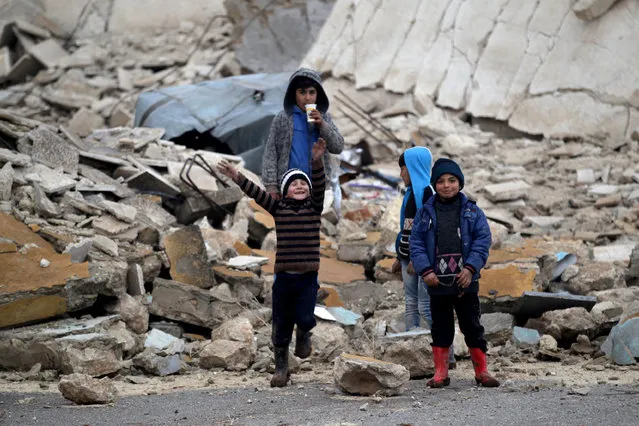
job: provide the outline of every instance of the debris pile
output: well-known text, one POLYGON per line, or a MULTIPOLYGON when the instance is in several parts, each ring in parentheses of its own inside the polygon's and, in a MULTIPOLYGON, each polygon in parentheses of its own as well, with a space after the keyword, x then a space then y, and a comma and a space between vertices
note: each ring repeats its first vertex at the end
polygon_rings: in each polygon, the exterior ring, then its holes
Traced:
MULTIPOLYGON (((155 47, 144 60, 126 55, 139 46, 131 35, 76 44, 66 63, 40 70, 33 80, 0 91, 0 102, 16 102, 0 110, 0 229, 0 365, 6 380, 52 380, 61 375, 71 375, 60 387, 71 396, 92 383, 89 377, 187 374, 204 370, 273 372, 270 319, 275 239, 273 219, 226 178, 209 172, 222 158, 244 167, 240 157, 192 149, 164 139, 164 128, 129 128, 134 90, 239 73, 233 66, 197 65, 182 50, 169 48, 169 34, 145 42, 155 47), (113 120, 118 107, 129 118, 113 120)), ((398 393, 407 380, 432 375, 429 329, 405 331, 403 282, 391 270, 401 202, 397 156, 412 143, 429 147, 434 157, 449 156, 460 162, 468 183, 465 189, 486 212, 493 234, 493 246, 480 285, 484 324, 495 369, 506 376, 516 362, 535 359, 570 362, 589 359, 584 368, 606 368, 605 353, 617 364, 634 364, 636 355, 623 348, 636 348, 639 287, 639 177, 637 144, 622 140, 613 146, 594 140, 581 141, 510 139, 469 125, 454 114, 436 109, 421 117, 408 99, 378 90, 358 93, 346 81, 328 80, 327 91, 336 93, 335 118, 348 146, 341 157, 343 198, 340 215, 334 208, 332 191, 328 191, 323 215, 319 280, 323 290, 312 338, 314 353, 307 361, 290 356, 293 373, 336 360, 335 375, 340 388, 353 394, 398 393)), ((185 25, 176 34, 185 45, 201 39, 206 53, 231 58, 225 26, 206 31, 185 25)), ((96 389, 95 401, 111 401, 114 395, 105 379, 103 394, 96 389)), ((469 356, 459 332, 454 346, 458 358, 469 356)), ((243 172, 259 185, 259 178, 244 168, 243 172)))

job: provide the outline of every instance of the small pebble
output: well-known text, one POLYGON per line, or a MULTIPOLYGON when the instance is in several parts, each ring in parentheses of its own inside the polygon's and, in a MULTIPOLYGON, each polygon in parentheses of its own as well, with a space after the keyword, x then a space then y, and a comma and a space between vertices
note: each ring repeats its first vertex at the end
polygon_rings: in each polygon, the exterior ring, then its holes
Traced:
POLYGON ((45 268, 49 267, 51 262, 48 260, 43 258, 40 262, 40 267, 45 268))
POLYGON ((359 408, 361 412, 362 411, 367 411, 368 407, 368 403, 366 403, 359 408))

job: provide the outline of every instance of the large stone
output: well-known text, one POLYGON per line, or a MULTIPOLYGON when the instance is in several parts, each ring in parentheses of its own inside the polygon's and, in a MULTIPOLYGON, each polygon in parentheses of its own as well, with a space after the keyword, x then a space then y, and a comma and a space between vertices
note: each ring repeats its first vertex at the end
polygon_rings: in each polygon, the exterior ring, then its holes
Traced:
POLYGON ((209 264, 205 245, 200 230, 197 226, 193 225, 177 231, 164 237, 163 242, 164 247, 171 264, 171 276, 174 280, 206 289, 210 288, 216 284, 215 275, 212 268, 209 264))
POLYGON ((175 337, 158 329, 152 329, 147 335, 144 345, 145 348, 151 348, 160 352, 164 355, 172 355, 184 352, 185 348, 185 344, 184 340, 175 337))
POLYGON ((381 233, 377 232, 372 232, 370 233, 360 235, 364 238, 359 239, 346 237, 341 239, 338 245, 338 252, 337 256, 340 261, 347 262, 358 263, 371 266, 371 270, 376 261, 376 257, 381 257, 381 255, 375 252, 381 237, 381 233))
POLYGON ((114 402, 117 395, 117 390, 113 384, 107 379, 100 380, 92 378, 90 375, 75 373, 61 378, 58 387, 63 396, 67 399, 77 404, 82 404, 86 405, 95 404, 106 404, 114 402))
POLYGON ((131 223, 135 221, 137 214, 137 209, 134 207, 125 204, 112 202, 105 200, 101 202, 102 207, 116 218, 124 222, 131 223))
POLYGON ((69 122, 68 125, 69 130, 83 138, 88 136, 96 129, 105 127, 105 123, 103 117, 87 108, 80 108, 73 116, 69 122))
POLYGON ((112 237, 122 234, 130 230, 135 227, 135 224, 123 222, 117 219, 110 215, 105 215, 101 217, 94 220, 92 224, 95 230, 101 234, 106 235, 112 237))
POLYGON ((403 366, 409 371, 411 379, 420 379, 434 374, 434 365, 431 346, 432 340, 429 336, 421 336, 415 337, 411 336, 400 341, 386 339, 382 344, 383 355, 381 357, 382 360, 403 366))
POLYGON ((95 377, 99 377, 114 373, 118 371, 122 368, 123 345, 114 337, 106 333, 90 333, 62 337, 55 340, 55 345, 59 360, 59 370, 65 374, 78 373, 87 374, 95 377))
POLYGON ((319 322, 312 332, 311 340, 314 354, 318 359, 325 361, 331 361, 348 349, 349 337, 341 326, 323 322, 319 322))
POLYGON ((155 349, 147 348, 133 359, 133 365, 141 369, 145 372, 149 374, 162 377, 178 373, 181 371, 182 366, 182 362, 179 355, 161 356, 155 353, 155 349))
POLYGON ((165 210, 159 204, 139 196, 135 196, 121 201, 123 203, 136 208, 138 212, 136 219, 149 227, 161 231, 165 230, 176 223, 175 217, 165 210))
POLYGON ((622 365, 628 365, 635 364, 638 357, 639 359, 639 317, 634 317, 620 323, 613 328, 605 342, 600 349, 617 364, 622 365))
POLYGON ((75 243, 70 244, 65 248, 64 253, 69 254, 73 263, 81 263, 85 262, 89 252, 93 246, 93 240, 88 238, 87 238, 75 243))
POLYGON ((599 325, 595 320, 592 314, 585 309, 580 307, 576 307, 560 310, 550 311, 543 314, 540 318, 528 320, 526 327, 538 330, 541 334, 548 334, 555 338, 559 343, 573 342, 580 333, 592 338, 596 337, 599 329, 599 325))
POLYGON ((244 317, 238 317, 225 322, 219 327, 214 330, 211 335, 211 340, 228 340, 252 344, 254 341, 254 331, 250 321, 244 317))
POLYGON ((541 337, 540 333, 535 329, 521 327, 515 326, 512 331, 512 340, 518 347, 523 348, 528 348, 537 346, 540 343, 541 337))
POLYGON ((189 285, 173 281, 155 278, 150 311, 153 315, 210 328, 214 328, 225 320, 236 315, 241 311, 242 307, 232 302, 225 302, 219 299, 211 292, 189 285))
POLYGON ((111 296, 120 297, 126 293, 126 279, 128 270, 128 266, 126 262, 118 261, 96 261, 89 264, 89 271, 91 275, 91 281, 95 289, 100 294, 106 296, 111 296))
POLYGON ((200 354, 200 366, 205 369, 218 368, 222 368, 232 371, 243 371, 248 369, 252 364, 255 358, 256 350, 254 344, 250 343, 227 340, 220 339, 213 341, 205 347, 200 354))
POLYGON ((512 336, 513 330, 514 318, 512 315, 505 313, 490 313, 481 315, 481 323, 484 327, 486 340, 490 342, 494 345, 504 345, 512 336))
POLYGON ((342 354, 335 362, 333 372, 336 386, 346 393, 358 395, 372 395, 378 393, 388 395, 396 395, 402 393, 402 387, 406 385, 410 379, 410 373, 406 368, 400 365, 361 356, 346 354, 342 354))
POLYGON ((130 329, 137 334, 142 334, 146 333, 149 327, 149 311, 147 306, 140 299, 127 294, 122 294, 109 310, 112 313, 119 314, 129 329, 130 329))
POLYGON ((595 291, 599 291, 625 287, 626 285, 624 274, 626 268, 613 264, 602 263, 594 262, 589 262, 580 267, 578 275, 568 281, 566 288, 572 293, 582 295, 587 295, 595 291))
POLYGON ((486 185, 484 188, 487 194, 488 199, 493 202, 499 202, 510 201, 525 198, 528 194, 531 188, 531 186, 524 181, 518 180, 520 181, 515 181, 496 184, 486 185))

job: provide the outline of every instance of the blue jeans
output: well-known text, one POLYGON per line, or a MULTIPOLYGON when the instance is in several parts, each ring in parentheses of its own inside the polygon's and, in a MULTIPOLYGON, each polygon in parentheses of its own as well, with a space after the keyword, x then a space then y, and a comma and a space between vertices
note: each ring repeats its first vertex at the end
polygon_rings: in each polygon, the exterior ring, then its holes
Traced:
POLYGON ((420 276, 408 274, 407 270, 409 262, 401 260, 402 278, 403 278, 405 294, 405 323, 407 331, 420 326, 420 319, 423 318, 430 327, 432 323, 432 319, 430 307, 430 297, 424 284, 420 276))
MULTIPOLYGON (((403 278, 405 294, 405 323, 407 331, 420 326, 420 319, 422 316, 432 330, 431 298, 421 277, 422 276, 408 274, 407 270, 409 262, 401 259, 402 278, 403 278)), ((454 346, 451 343, 449 353, 449 363, 455 363, 454 346)))

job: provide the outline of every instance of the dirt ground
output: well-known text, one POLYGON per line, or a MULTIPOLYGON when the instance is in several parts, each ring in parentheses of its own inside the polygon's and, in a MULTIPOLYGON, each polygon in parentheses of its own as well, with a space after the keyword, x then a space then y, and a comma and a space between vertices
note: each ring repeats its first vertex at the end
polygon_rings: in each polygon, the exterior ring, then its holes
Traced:
MULTIPOLYGON (((503 386, 522 391, 538 388, 566 387, 573 389, 590 388, 600 384, 639 386, 639 366, 617 366, 606 363, 598 363, 585 359, 579 363, 572 365, 564 365, 558 362, 533 362, 517 363, 500 367, 495 365, 490 368, 500 380, 503 386)), ((253 388, 263 389, 269 387, 270 374, 252 371, 240 372, 212 371, 195 369, 182 374, 164 377, 130 376, 116 376, 113 381, 121 396, 131 396, 163 394, 187 390, 206 389, 213 391, 238 388, 253 388)), ((312 364, 312 371, 301 371, 292 375, 291 387, 297 387, 312 383, 333 386, 332 364, 312 364)), ((33 393, 58 393, 57 382, 28 381, 14 382, 4 379, 0 379, 0 392, 33 393)), ((450 371, 451 380, 473 383, 473 370, 469 360, 460 360, 457 369, 450 371)))

